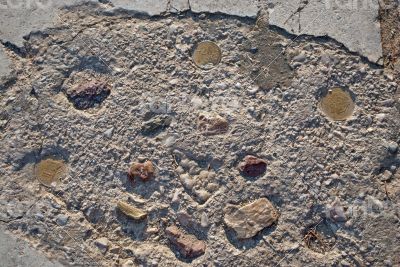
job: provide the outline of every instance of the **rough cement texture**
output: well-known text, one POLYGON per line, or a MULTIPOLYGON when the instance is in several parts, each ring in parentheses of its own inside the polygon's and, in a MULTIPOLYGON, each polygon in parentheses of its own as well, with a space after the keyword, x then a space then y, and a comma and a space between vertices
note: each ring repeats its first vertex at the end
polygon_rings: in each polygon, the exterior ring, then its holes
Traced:
POLYGON ((61 267, 63 266, 59 263, 49 261, 46 257, 36 250, 32 248, 28 242, 18 239, 6 232, 4 226, 0 224, 0 266, 5 267, 30 267, 34 266, 49 267, 61 267))
POLYGON ((272 0, 270 6, 270 25, 274 25, 284 29, 291 33, 298 35, 304 34, 318 36, 328 36, 345 45, 351 51, 356 52, 366 57, 373 62, 383 64, 379 17, 379 8, 378 1, 344 1, 344 3, 340 1, 296 1, 272 0))
POLYGON ((400 162, 399 146, 398 78, 387 74, 380 68, 329 39, 299 38, 295 42, 279 29, 266 27, 268 23, 231 16, 189 13, 151 18, 140 15, 125 17, 92 12, 85 6, 62 11, 60 17, 69 27, 59 22, 49 34, 33 34, 26 41, 27 55, 12 57, 18 76, 0 95, 0 149, 0 219, 12 234, 25 239, 64 265, 89 266, 316 266, 397 266, 400 262, 399 240, 400 162), (281 215, 275 223, 261 230, 253 237, 241 240, 224 222, 226 206, 243 207, 260 198, 267 198, 281 215), (102 80, 109 83, 112 93, 105 99, 86 110, 77 110, 65 94, 77 83, 77 77, 90 81, 102 80), (356 106, 351 118, 342 122, 330 121, 318 107, 322 96, 338 85, 350 91, 356 106), (60 184, 54 187, 43 186, 35 177, 35 164, 48 157, 55 157, 66 162, 68 169, 60 184), (194 236, 206 244, 205 253, 189 260, 169 240, 164 230, 175 224, 183 234, 194 236), (191 58, 193 49, 203 40, 215 41, 222 50, 222 62, 208 71, 197 68, 191 58), (253 155, 266 161, 266 170, 258 177, 245 177, 237 168, 247 155, 253 155), (146 181, 128 178, 130 163, 147 160, 154 164, 155 174, 146 181), (146 212, 146 219, 132 220, 117 209, 117 201, 124 201, 146 212), (141 129, 151 121, 155 123, 160 116, 169 118, 172 122, 148 133, 141 129), (210 135, 201 130, 205 123, 218 123, 222 130, 210 135), (205 112, 222 119, 204 121, 205 112))
MULTIPOLYGON (((189 7, 183 2, 170 1, 170 12, 174 2, 178 14, 149 17, 133 13, 128 17, 110 4, 100 5, 106 12, 95 12, 95 6, 83 6, 60 10, 57 18, 40 32, 26 36, 23 54, 11 44, 6 49, 16 75, 12 82, 0 85, 0 222, 13 236, 26 241, 48 257, 68 266, 394 266, 400 265, 399 205, 400 201, 399 76, 393 75, 332 39, 301 36, 295 40, 281 29, 269 26, 267 16, 260 16, 257 20, 218 14, 181 13, 189 7), (238 216, 232 218, 234 225, 249 223, 257 228, 252 237, 242 239, 224 220, 230 206, 245 207, 259 198, 267 198, 281 215, 273 224, 261 227, 238 216), (331 121, 319 108, 320 99, 337 85, 349 91, 356 107, 350 118, 342 122, 331 121), (76 109, 67 92, 82 81, 100 81, 109 83, 112 92, 105 98, 89 97, 87 101, 96 100, 84 110, 76 109), (195 46, 204 39, 217 43, 222 51, 222 62, 209 71, 197 68, 191 58, 195 46), (67 170, 57 186, 43 186, 35 175, 35 165, 50 156, 66 162, 67 170), (258 177, 247 177, 240 172, 240 164, 247 155, 257 156, 267 164, 258 177), (130 177, 128 172, 132 162, 143 162, 147 160, 154 164, 154 174, 146 181, 130 177), (199 252, 191 255, 171 241, 165 230, 176 225, 183 236, 191 236, 184 250, 199 252), (117 208, 118 201, 124 201, 147 214, 136 219, 129 218, 117 208), (199 250, 192 247, 201 243, 199 250)), ((42 256, 32 251, 32 257, 22 258, 20 264, 41 265, 42 256)), ((15 253, 1 258, 0 264, 15 263, 15 253)), ((15 248, 12 242, 5 242, 0 252, 15 248)), ((249 216, 260 214, 264 207, 256 207, 249 216)), ((31 28, 27 25, 16 29, 29 32, 31 28)), ((389 43, 391 22, 386 30, 389 43)), ((15 252, 25 251, 24 245, 15 252)))

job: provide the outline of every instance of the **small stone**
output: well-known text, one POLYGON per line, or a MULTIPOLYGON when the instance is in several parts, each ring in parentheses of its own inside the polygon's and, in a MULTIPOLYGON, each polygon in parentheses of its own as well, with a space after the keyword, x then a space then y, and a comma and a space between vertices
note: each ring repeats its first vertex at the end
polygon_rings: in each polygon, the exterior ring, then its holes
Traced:
POLYGON ((198 202, 203 203, 204 203, 210 198, 211 194, 207 191, 203 189, 200 189, 195 191, 195 194, 197 197, 198 202))
POLYGON ((193 187, 195 182, 194 179, 193 179, 189 176, 190 175, 186 173, 181 175, 180 174, 180 179, 183 186, 187 189, 191 190, 193 187))
POLYGON ((111 138, 114 130, 114 127, 108 129, 104 132, 104 136, 108 138, 111 138))
POLYGON ((381 174, 380 179, 382 181, 389 181, 392 177, 392 172, 388 170, 386 170, 381 174))
POLYGON ((240 171, 241 171, 243 175, 251 177, 257 177, 265 173, 267 165, 265 161, 254 156, 248 155, 243 160, 239 165, 238 167, 240 171))
POLYGON ((101 103, 110 95, 111 91, 108 85, 104 82, 95 81, 93 82, 88 82, 79 84, 76 86, 68 89, 66 93, 69 101, 72 102, 75 108, 81 110, 92 108, 101 103))
POLYGON ((121 251, 121 247, 116 245, 114 245, 110 247, 109 252, 113 254, 119 254, 121 251))
POLYGON ((350 267, 351 265, 348 261, 344 260, 343 260, 340 262, 341 266, 346 267, 350 267))
POLYGON ((67 224, 69 217, 67 215, 61 214, 56 217, 56 222, 59 226, 63 226, 67 224))
POLYGON ((243 239, 250 238, 254 236, 260 231, 266 227, 270 226, 277 221, 279 217, 279 213, 268 199, 264 198, 261 198, 247 205, 240 207, 233 205, 228 205, 225 209, 225 215, 224 219, 225 223, 235 231, 238 239, 243 239))
POLYGON ((206 245, 204 241, 199 240, 193 235, 185 234, 180 231, 176 226, 171 226, 166 228, 166 232, 167 236, 170 241, 178 250, 181 255, 186 258, 194 258, 199 256, 205 253, 206 245))
POLYGON ((208 227, 209 223, 208 217, 206 213, 204 211, 201 216, 201 221, 200 219, 201 223, 201 226, 205 228, 208 227))
POLYGON ((118 201, 117 206, 122 213, 131 218, 137 220, 141 220, 147 217, 147 213, 127 203, 122 201, 118 201))
POLYGON ((347 219, 345 214, 344 209, 341 204, 338 198, 336 198, 327 209, 327 217, 333 221, 338 222, 345 222, 347 219))
POLYGON ((293 58, 293 61, 296 62, 304 62, 306 60, 306 56, 302 53, 298 55, 293 58))
POLYGON ((99 238, 95 240, 95 244, 102 253, 104 253, 108 250, 109 244, 109 240, 107 238, 103 237, 102 237, 100 238, 99 238))
POLYGON ((229 125, 228 121, 222 117, 216 114, 205 113, 201 113, 198 118, 198 129, 205 135, 214 135, 226 133, 228 131, 229 125))
POLYGON ((394 142, 393 142, 389 144, 388 147, 388 151, 393 154, 395 154, 398 150, 398 144, 394 142))
POLYGON ((148 135, 153 134, 170 126, 172 119, 169 115, 158 115, 147 121, 142 124, 142 132, 144 135, 148 135))
POLYGON ((153 165, 151 161, 145 161, 144 163, 134 162, 131 166, 128 173, 128 176, 132 179, 139 177, 144 181, 145 181, 153 177, 154 175, 154 169, 153 165))
POLYGON ((175 204, 179 203, 180 192, 177 188, 174 192, 171 202, 171 203, 175 204))
POLYGON ((122 265, 122 267, 132 267, 136 266, 134 262, 131 260, 126 260, 122 265))

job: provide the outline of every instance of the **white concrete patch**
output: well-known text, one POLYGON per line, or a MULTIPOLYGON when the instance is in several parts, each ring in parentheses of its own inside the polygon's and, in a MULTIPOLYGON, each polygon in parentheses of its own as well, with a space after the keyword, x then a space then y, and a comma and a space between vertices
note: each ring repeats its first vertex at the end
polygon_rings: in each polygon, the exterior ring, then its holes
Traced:
POLYGON ((190 0, 191 10, 196 13, 204 12, 213 13, 222 13, 244 17, 256 18, 259 11, 258 2, 257 0, 190 0))
POLYGON ((133 11, 140 13, 143 13, 152 16, 159 15, 167 11, 168 7, 168 0, 155 0, 151 1, 147 0, 112 0, 112 3, 116 9, 121 9, 133 11))
POLYGON ((189 0, 171 0, 170 8, 170 12, 173 13, 181 12, 189 10, 190 8, 189 0))
POLYGON ((0 79, 3 77, 8 76, 11 72, 11 62, 7 55, 5 53, 4 49, 0 44, 0 79))
MULTIPOLYGON (((23 46, 23 37, 34 31, 44 30, 45 29, 54 26, 54 21, 58 19, 57 12, 60 8, 66 5, 64 0, 54 0, 50 1, 0 1, 0 23, 1 27, 0 32, 0 40, 13 43, 15 45, 21 47, 23 46)), ((83 2, 87 2, 89 1, 75 0, 69 0, 68 5, 72 5, 83 2)))
POLYGON ((377 62, 382 56, 382 51, 380 29, 380 24, 378 18, 379 8, 378 1, 354 1, 316 0, 302 1, 304 3, 299 5, 299 1, 272 0, 269 20, 270 24, 280 27, 291 33, 298 35, 305 34, 317 36, 328 36, 342 43, 351 51, 356 52, 366 57, 373 62, 377 62), (348 5, 347 3, 358 2, 360 5, 348 5))

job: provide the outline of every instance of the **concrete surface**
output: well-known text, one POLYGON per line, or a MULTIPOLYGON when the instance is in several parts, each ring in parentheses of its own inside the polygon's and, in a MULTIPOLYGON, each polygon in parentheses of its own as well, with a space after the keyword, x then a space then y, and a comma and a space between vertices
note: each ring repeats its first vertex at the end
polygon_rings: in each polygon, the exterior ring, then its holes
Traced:
MULTIPOLYGON (((19 47, 23 47, 23 37, 34 31, 39 31, 53 26, 56 19, 57 21, 57 11, 65 5, 65 1, 60 0, 44 1, 44 4, 40 5, 40 1, 19 1, 15 4, 9 4, 16 1, 12 1, 0 0, 0 40, 4 42, 9 42, 19 47)), ((87 2, 89 1, 75 0, 70 0, 68 5, 72 5, 83 2, 87 2)))
POLYGON ((242 1, 244 0, 190 0, 190 4, 192 12, 199 13, 203 12, 214 13, 222 13, 244 17, 248 17, 255 18, 257 15, 259 10, 258 5, 258 0, 248 0, 242 1))
POLYGON ((136 11, 140 13, 144 13, 150 15, 150 16, 159 15, 167 11, 168 10, 169 0, 155 0, 151 1, 135 0, 113 0, 112 3, 115 7, 115 9, 122 9, 136 11))
POLYGON ((0 78, 7 76, 11 73, 10 65, 11 65, 10 59, 9 59, 5 53, 4 49, 1 45, 0 48, 0 78))
MULTIPOLYGON (((304 34, 319 36, 328 36, 342 43, 351 51, 356 52, 366 57, 373 62, 377 62, 382 56, 380 26, 378 18, 379 8, 378 1, 362 1, 357 5, 339 5, 341 1, 317 1, 313 0, 309 1, 296 1, 272 0, 269 23, 282 28, 295 35, 304 34)), ((359 2, 357 1, 346 1, 349 2, 359 2)))
MULTIPOLYGON (((270 24, 280 27, 293 34, 305 34, 319 36, 328 36, 343 44, 351 51, 356 52, 374 62, 378 62, 382 55, 380 31, 380 25, 377 19, 379 8, 377 1, 357 6, 338 6, 337 1, 307 1, 298 3, 298 1, 268 0, 260 3, 270 8, 270 24)), ((153 16, 169 12, 175 13, 190 10, 196 13, 206 12, 211 13, 222 13, 244 17, 255 18, 260 10, 259 1, 255 0, 242 1, 238 0, 156 0, 152 1, 144 0, 111 0, 111 10, 124 10, 135 11, 153 16)), ((23 46, 23 37, 34 31, 42 30, 53 26, 54 21, 57 17, 57 11, 65 5, 64 1, 56 0, 47 5, 29 4, 11 6, 2 0, 0 8, 0 40, 10 42, 19 47, 23 46)), ((68 5, 89 2, 81 0, 69 1, 68 5)))
POLYGON ((63 266, 59 263, 54 263, 50 261, 43 255, 34 249, 30 247, 29 243, 22 240, 16 238, 5 232, 4 227, 0 226, 0 267, 31 267, 35 266, 48 267, 59 267, 63 266))

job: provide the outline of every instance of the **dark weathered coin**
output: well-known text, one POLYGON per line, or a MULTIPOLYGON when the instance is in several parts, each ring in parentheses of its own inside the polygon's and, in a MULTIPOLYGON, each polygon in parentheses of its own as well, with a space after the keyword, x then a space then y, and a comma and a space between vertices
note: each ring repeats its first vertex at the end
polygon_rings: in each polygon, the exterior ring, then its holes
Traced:
POLYGON ((336 87, 329 90, 326 95, 322 98, 320 102, 320 106, 321 110, 325 113, 325 115, 331 119, 336 121, 340 121, 345 120, 351 116, 354 110, 355 105, 351 96, 350 93, 341 88, 336 87))
POLYGON ((36 164, 35 169, 35 175, 39 182, 46 186, 50 186, 59 183, 61 178, 66 172, 66 165, 63 161, 59 160, 51 159, 45 159, 36 164))
POLYGON ((219 47, 216 43, 209 41, 205 41, 198 44, 193 54, 193 60, 196 65, 197 66, 204 69, 210 69, 220 63, 221 59, 221 51, 219 47))

